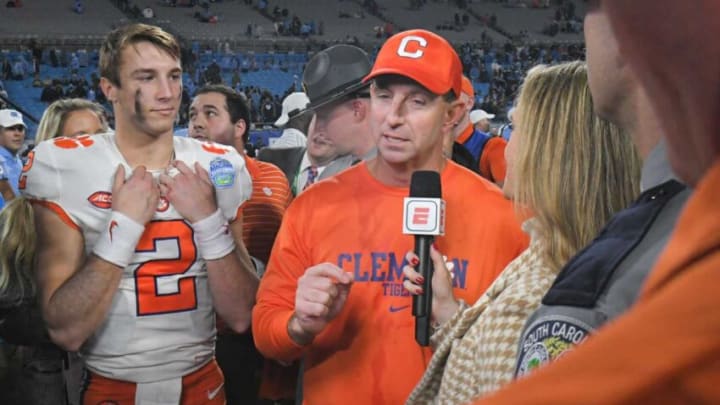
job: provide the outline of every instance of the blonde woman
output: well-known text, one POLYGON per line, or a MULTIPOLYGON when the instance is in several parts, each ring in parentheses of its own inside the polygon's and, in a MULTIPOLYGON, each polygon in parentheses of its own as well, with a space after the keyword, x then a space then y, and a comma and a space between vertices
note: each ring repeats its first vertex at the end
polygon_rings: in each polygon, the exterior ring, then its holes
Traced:
MULTIPOLYGON (((631 140, 616 127, 595 115, 588 85, 586 65, 579 61, 551 67, 539 66, 529 72, 522 87, 515 116, 515 130, 506 149, 507 175, 503 192, 515 201, 518 211, 525 220, 523 227, 531 236, 530 246, 508 266, 483 296, 472 306, 453 297, 449 273, 439 252, 430 250, 436 270, 433 279, 433 318, 436 328, 431 338, 434 354, 424 375, 408 399, 407 404, 441 403, 464 403, 489 393, 509 382, 513 376, 519 338, 526 319, 538 306, 564 263, 595 236, 615 212, 627 206, 639 192, 640 162, 631 140)), ((407 265, 404 270, 406 278, 405 287, 412 295, 420 292, 419 273, 407 265)), ((407 261, 412 263, 417 256, 408 252, 407 261)))
POLYGON ((36 144, 49 139, 62 136, 69 137, 73 137, 85 134, 91 135, 99 133, 107 132, 109 128, 103 107, 97 103, 85 99, 73 98, 58 100, 49 105, 45 111, 38 126, 38 130, 35 139, 36 144))
MULTIPOLYGON (((0 338, 12 344, 22 345, 22 360, 24 372, 14 374, 20 380, 14 385, 16 389, 7 395, 19 395, 18 401, 29 404, 67 403, 65 381, 69 378, 68 385, 79 385, 79 377, 67 375, 64 379, 61 372, 64 353, 50 342, 35 296, 35 286, 32 273, 36 244, 32 206, 24 197, 18 197, 9 202, 0 213, 0 309, 0 338), (46 388, 38 391, 38 385, 46 388)), ((36 143, 62 136, 73 136, 106 132, 108 128, 103 109, 99 104, 82 99, 66 99, 56 101, 47 108, 41 119, 35 139, 36 143)), ((66 389, 72 403, 80 389, 66 389)), ((80 367, 75 365, 74 372, 80 367)))

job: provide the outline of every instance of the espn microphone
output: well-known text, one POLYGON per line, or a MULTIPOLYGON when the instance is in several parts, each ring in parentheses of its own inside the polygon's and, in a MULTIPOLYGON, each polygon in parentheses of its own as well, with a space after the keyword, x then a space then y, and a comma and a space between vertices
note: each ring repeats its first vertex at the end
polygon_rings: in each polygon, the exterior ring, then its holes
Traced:
POLYGON ((422 287, 424 293, 413 296, 413 303, 412 312, 416 319, 415 336, 417 342, 423 346, 429 346, 430 322, 432 310, 432 287, 433 265, 430 256, 430 248, 434 240, 435 235, 444 235, 445 204, 442 198, 440 176, 438 172, 430 171, 415 171, 412 175, 410 187, 410 194, 404 201, 403 233, 415 235, 415 253, 420 259, 416 269, 424 279, 422 287))

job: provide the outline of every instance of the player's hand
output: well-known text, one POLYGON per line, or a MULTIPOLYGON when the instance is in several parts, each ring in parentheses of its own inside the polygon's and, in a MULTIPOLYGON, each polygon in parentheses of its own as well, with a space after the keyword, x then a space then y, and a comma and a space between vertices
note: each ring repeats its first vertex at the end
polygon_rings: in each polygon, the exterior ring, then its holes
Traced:
POLYGON ((295 313, 289 326, 289 331, 294 340, 302 344, 308 343, 326 327, 328 323, 338 315, 344 306, 351 288, 353 280, 353 275, 330 263, 323 263, 307 269, 304 275, 299 278, 295 302, 295 313))
POLYGON ((174 175, 166 173, 161 174, 159 180, 161 192, 181 215, 190 222, 194 223, 204 219, 214 213, 217 209, 214 190, 207 171, 197 162, 194 164, 195 172, 183 162, 178 160, 173 162, 170 169, 178 169, 174 175))
MULTIPOLYGON (((452 272, 453 262, 446 262, 446 258, 437 251, 433 245, 430 250, 430 255, 434 268, 432 281, 432 310, 431 319, 437 323, 442 324, 449 320, 458 309, 459 305, 454 296, 452 284, 453 274, 452 272)), ((405 279, 403 282, 403 286, 410 294, 415 295, 421 294, 423 290, 422 287, 424 281, 421 274, 414 269, 419 263, 419 257, 413 252, 407 252, 406 257, 408 264, 403 267, 403 272, 405 279)))
POLYGON ((157 208, 160 195, 159 189, 151 174, 146 169, 143 165, 135 168, 129 178, 125 180, 126 171, 123 165, 119 165, 114 177, 112 192, 112 209, 125 215, 140 224, 145 224, 151 220, 157 208))

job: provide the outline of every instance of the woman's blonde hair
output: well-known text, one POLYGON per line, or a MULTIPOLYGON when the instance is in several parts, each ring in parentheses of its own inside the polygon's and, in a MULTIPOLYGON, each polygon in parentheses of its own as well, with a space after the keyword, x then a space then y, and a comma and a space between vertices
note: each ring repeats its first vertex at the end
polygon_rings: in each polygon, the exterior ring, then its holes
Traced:
POLYGON ((592 99, 588 85, 586 63, 572 62, 554 66, 537 66, 528 72, 518 99, 515 128, 519 137, 515 152, 514 165, 516 180, 512 192, 518 207, 536 218, 537 230, 546 263, 558 270, 579 250, 593 239, 614 213, 628 206, 639 195, 640 159, 630 137, 613 124, 600 118, 594 113, 592 99))
POLYGON ((34 293, 34 284, 30 276, 32 270, 36 247, 34 216, 31 204, 24 197, 18 197, 8 202, 0 214, 0 263, 0 295, 13 297, 19 299, 30 296, 34 293))
POLYGON ((50 104, 43 114, 36 133, 35 140, 36 144, 46 140, 61 136, 61 132, 71 112, 82 110, 87 110, 91 111, 97 115, 105 131, 109 130, 103 107, 99 104, 85 99, 75 98, 71 99, 60 99, 50 104))

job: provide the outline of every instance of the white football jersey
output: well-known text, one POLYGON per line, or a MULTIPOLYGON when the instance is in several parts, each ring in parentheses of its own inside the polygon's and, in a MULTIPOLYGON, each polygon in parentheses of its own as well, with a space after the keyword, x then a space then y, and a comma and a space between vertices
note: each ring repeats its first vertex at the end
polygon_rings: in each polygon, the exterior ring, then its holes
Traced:
MULTIPOLYGON (((130 264, 126 268, 106 320, 86 343, 81 350, 91 370, 109 378, 138 382, 152 382, 185 375, 204 365, 214 355, 215 319, 205 262, 200 257, 192 228, 165 198, 161 200, 154 217, 147 225, 130 264)), ((25 167, 21 184, 27 198, 45 201, 70 225, 79 229, 84 237, 86 255, 91 252, 101 232, 107 232, 111 206, 111 191, 114 174, 120 164, 124 165, 128 178, 132 172, 117 148, 113 133, 75 138, 57 138, 38 144, 25 167)), ((251 181, 243 159, 233 148, 186 138, 174 137, 175 159, 183 161, 192 168, 197 161, 208 171, 215 188, 218 204, 227 219, 233 221, 240 206, 251 194, 251 181)))

